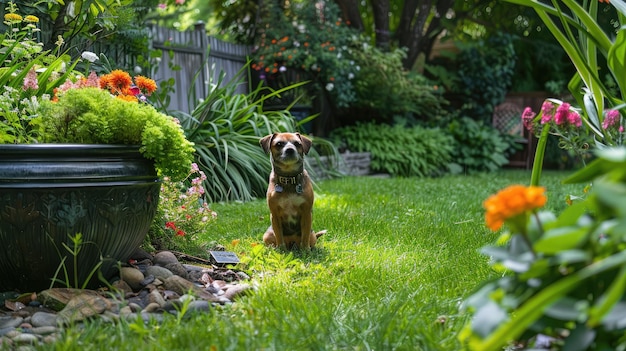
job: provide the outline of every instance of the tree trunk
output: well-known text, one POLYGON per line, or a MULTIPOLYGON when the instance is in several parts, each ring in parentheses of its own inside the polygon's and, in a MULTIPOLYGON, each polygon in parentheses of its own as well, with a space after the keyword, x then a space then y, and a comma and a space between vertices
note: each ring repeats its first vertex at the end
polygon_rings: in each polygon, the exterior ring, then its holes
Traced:
POLYGON ((364 27, 362 19, 360 15, 359 8, 358 0, 335 0, 339 6, 342 12, 343 18, 349 26, 363 32, 364 27))
POLYGON ((384 51, 388 51, 391 45, 390 44, 391 39, 390 30, 389 16, 390 8, 389 0, 371 0, 371 5, 373 9, 373 13, 375 26, 375 32, 376 46, 384 51))

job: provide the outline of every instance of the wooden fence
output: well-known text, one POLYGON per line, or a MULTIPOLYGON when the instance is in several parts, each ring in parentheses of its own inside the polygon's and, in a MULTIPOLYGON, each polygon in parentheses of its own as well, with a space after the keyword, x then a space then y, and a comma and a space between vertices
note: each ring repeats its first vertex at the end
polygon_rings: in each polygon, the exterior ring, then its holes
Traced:
MULTIPOLYGON (((246 63, 249 52, 249 46, 227 43, 206 35, 205 27, 203 23, 197 25, 191 30, 183 32, 156 26, 151 27, 152 43, 152 48, 162 50, 162 55, 157 69, 152 78, 158 81, 174 78, 175 82, 175 92, 170 95, 171 101, 168 109, 190 112, 196 104, 199 99, 203 99, 208 93, 211 85, 217 83, 217 79, 221 72, 225 73, 224 83, 234 79, 246 63)), ((247 81, 237 87, 238 93, 246 93, 248 89, 247 81)))

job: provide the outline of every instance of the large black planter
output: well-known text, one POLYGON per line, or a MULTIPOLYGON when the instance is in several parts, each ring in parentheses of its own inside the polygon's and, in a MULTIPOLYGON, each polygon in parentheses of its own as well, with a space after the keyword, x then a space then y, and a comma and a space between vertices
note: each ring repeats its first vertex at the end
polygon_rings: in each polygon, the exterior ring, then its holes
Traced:
MULTIPOLYGON (((152 162, 142 157, 137 147, 105 145, 34 144, 30 145, 0 145, 0 290, 36 291, 48 288, 64 257, 63 265, 69 274, 71 286, 81 285, 95 266, 102 262, 100 270, 107 280, 116 273, 118 262, 127 260, 133 251, 142 243, 155 214, 159 198, 160 184, 152 162), (73 263, 74 258, 62 244, 73 247, 70 237, 82 233, 83 243, 76 268, 73 263), (78 273, 78 281, 73 280, 75 267, 78 273)), ((93 278, 88 286, 93 287, 101 282, 93 278)), ((57 278, 66 281, 62 268, 57 278)))

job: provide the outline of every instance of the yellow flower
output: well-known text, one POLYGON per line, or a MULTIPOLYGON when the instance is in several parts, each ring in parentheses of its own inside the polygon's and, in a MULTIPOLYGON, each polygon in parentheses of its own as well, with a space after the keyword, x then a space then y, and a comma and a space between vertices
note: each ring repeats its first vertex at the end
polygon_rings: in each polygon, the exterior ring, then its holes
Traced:
POLYGON ((37 23, 39 22, 39 18, 33 15, 27 15, 24 19, 25 22, 33 23, 37 23))
POLYGON ((8 13, 4 15, 4 20, 10 22, 21 22, 23 19, 21 15, 14 13, 8 13))
POLYGON ((496 231, 501 228, 505 221, 527 213, 536 209, 544 206, 547 200, 544 187, 515 185, 511 185, 484 201, 483 205, 486 210, 486 224, 491 230, 496 231))

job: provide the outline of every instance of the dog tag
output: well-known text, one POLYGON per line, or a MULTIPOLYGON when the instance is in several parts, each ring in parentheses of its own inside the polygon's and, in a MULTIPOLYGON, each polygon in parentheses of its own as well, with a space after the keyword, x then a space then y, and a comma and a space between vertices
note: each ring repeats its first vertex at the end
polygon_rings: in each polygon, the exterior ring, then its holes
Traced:
POLYGON ((232 252, 224 251, 209 251, 211 255, 212 259, 216 265, 235 264, 239 263, 240 261, 236 254, 232 252))
POLYGON ((303 192, 303 188, 301 184, 297 184, 295 190, 296 188, 296 193, 301 194, 303 192))
POLYGON ((279 193, 283 192, 283 187, 280 185, 275 185, 274 187, 275 191, 279 193))

